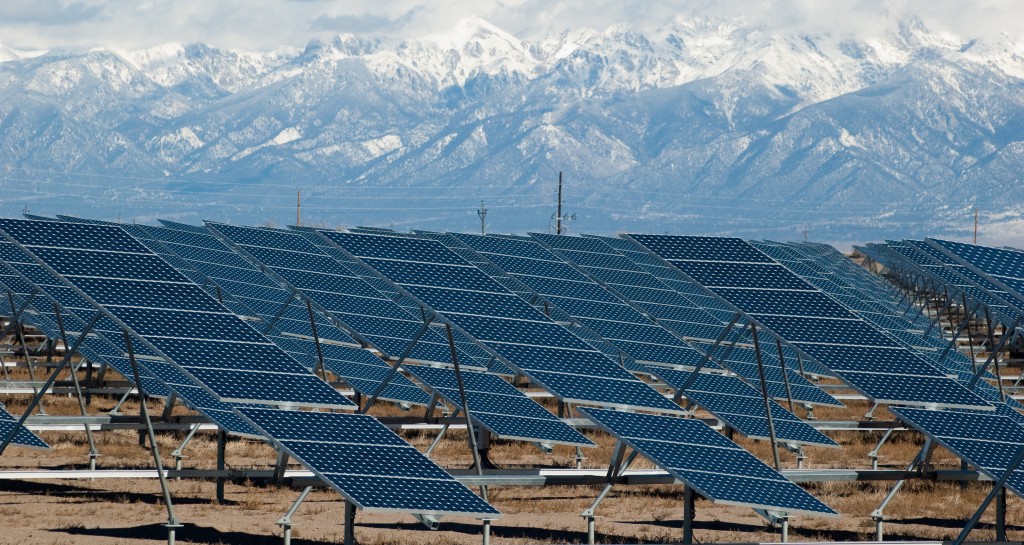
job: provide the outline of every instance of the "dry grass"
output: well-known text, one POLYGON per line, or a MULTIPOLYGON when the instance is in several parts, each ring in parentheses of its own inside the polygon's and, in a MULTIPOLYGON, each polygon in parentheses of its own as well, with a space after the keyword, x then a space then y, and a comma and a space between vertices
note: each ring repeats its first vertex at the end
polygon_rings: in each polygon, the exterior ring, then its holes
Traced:
MULTIPOLYGON (((166 515, 156 480, 103 479, 99 480, 0 481, 0 543, 160 543, 166 541, 166 515)), ((280 543, 280 529, 275 523, 299 493, 295 490, 247 482, 227 482, 225 505, 214 505, 215 485, 212 481, 184 480, 170 482, 178 518, 187 525, 178 534, 180 542, 236 544, 280 543)), ((590 506, 600 486, 510 487, 490 487, 490 500, 504 515, 492 528, 495 544, 572 543, 585 541, 586 522, 578 514, 590 506)), ((949 539, 955 536, 988 491, 991 485, 909 481, 887 510, 886 536, 890 539, 949 539)), ((681 540, 682 486, 616 486, 598 509, 598 541, 604 543, 671 542, 681 540)), ((870 515, 893 484, 889 482, 831 482, 808 484, 806 488, 842 514, 839 518, 796 517, 791 526, 791 538, 803 541, 872 539, 874 528, 870 515)), ((480 523, 471 519, 445 519, 439 531, 429 532, 406 515, 362 514, 357 515, 357 539, 364 545, 410 543, 446 545, 479 542, 480 523)), ((699 542, 778 541, 778 533, 748 508, 717 505, 697 500, 695 537, 699 542)), ((82 432, 47 432, 40 435, 54 447, 47 453, 12 446, 0 459, 0 468, 83 468, 88 462, 88 445, 82 432)), ((314 491, 295 515, 294 540, 298 544, 341 542, 344 505, 338 493, 324 489, 314 491)), ((807 448, 806 468, 871 467, 867 455, 880 437, 880 432, 831 432, 843 449, 807 448)), ((501 467, 575 467, 575 449, 559 446, 549 455, 524 442, 494 441, 490 458, 501 467)), ((134 430, 96 433, 100 468, 152 468, 148 450, 140 446, 134 430)), ((273 450, 262 442, 231 438, 227 445, 228 468, 269 469, 275 461, 273 450)), ((903 468, 923 445, 919 434, 899 431, 880 452, 880 467, 903 468)), ((466 468, 472 463, 464 432, 452 430, 435 451, 434 458, 449 468, 466 468)), ((198 434, 186 450, 185 468, 211 469, 215 467, 216 440, 213 434, 198 434)), ((599 432, 587 431, 599 448, 586 450, 585 467, 604 469, 608 464, 614 440, 599 432)), ((1013 496, 1008 500, 1008 529, 1011 540, 1024 538, 1024 502, 1013 496)), ((860 419, 869 408, 866 403, 851 402, 846 409, 819 408, 814 412, 819 419, 860 419)), ((77 399, 50 395, 45 402, 48 414, 78 414, 77 399)), ((769 445, 737 436, 736 441, 766 462, 772 461, 769 445)), ((166 461, 182 439, 179 433, 160 433, 158 442, 166 461)), ((434 438, 434 432, 413 431, 403 434, 414 445, 424 451, 434 438)), ((959 468, 959 459, 937 448, 932 461, 939 468, 959 468)), ((991 508, 971 539, 994 539, 991 508)), ((117 399, 96 395, 89 414, 102 414, 111 409, 117 399)), ((15 415, 24 410, 28 396, 11 396, 1 399, 15 415)), ((372 411, 378 415, 410 415, 382 402, 372 411)), ((121 413, 138 414, 138 403, 130 400, 121 413)), ((794 455, 783 452, 784 467, 795 467, 794 455)), ((653 468, 651 462, 638 458, 633 468, 653 468)), ((148 407, 155 413, 162 411, 162 403, 153 400, 148 407)), ((880 421, 892 417, 881 408, 875 414, 880 421)), ((25 369, 12 370, 19 377, 25 369)), ((174 413, 187 414, 179 406, 174 413)))

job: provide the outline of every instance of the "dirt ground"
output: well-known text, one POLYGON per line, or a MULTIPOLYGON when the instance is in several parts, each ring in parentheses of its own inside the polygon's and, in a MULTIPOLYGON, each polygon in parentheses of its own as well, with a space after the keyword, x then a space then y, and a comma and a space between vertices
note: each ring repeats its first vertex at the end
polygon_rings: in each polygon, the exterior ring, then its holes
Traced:
MULTIPOLYGON (((30 481, 0 480, 0 544, 53 544, 166 543, 166 515, 157 479, 36 480, 30 481)), ((202 480, 171 481, 174 508, 184 527, 178 530, 179 543, 238 544, 281 543, 281 528, 275 524, 298 495, 299 490, 244 482, 227 483, 225 505, 215 504, 215 483, 202 480)), ((491 528, 495 545, 586 542, 586 524, 579 514, 590 505, 601 487, 504 487, 489 487, 490 502, 504 514, 491 528)), ((984 483, 961 484, 909 481, 887 510, 886 540, 953 539, 992 487, 984 483)), ((616 486, 598 509, 597 540, 603 543, 677 542, 682 538, 682 485, 616 486)), ((838 518, 795 517, 790 525, 791 541, 860 541, 873 539, 874 524, 870 517, 893 482, 833 482, 807 485, 809 491, 842 514, 838 518)), ((480 523, 472 519, 445 518, 437 531, 429 531, 409 516, 358 512, 355 534, 360 544, 465 544, 481 542, 480 523)), ((780 533, 748 508, 716 505, 698 498, 696 505, 695 539, 699 542, 778 542, 780 533)), ((47 432, 40 434, 53 448, 49 452, 12 447, 0 457, 0 470, 38 468, 67 469, 88 467, 88 447, 84 432, 47 432)), ((299 545, 342 542, 344 503, 340 495, 326 488, 314 491, 294 516, 293 542, 299 545)), ((843 449, 807 448, 807 468, 866 468, 871 466, 866 455, 881 435, 877 432, 828 432, 843 449)), ((549 456, 527 443, 494 441, 490 458, 501 467, 575 467, 575 450, 560 446, 549 456)), ((100 469, 153 467, 148 449, 139 447, 135 431, 97 432, 100 469)), ((258 441, 230 438, 227 448, 228 468, 270 469, 275 461, 273 450, 258 441)), ((880 468, 904 468, 921 447, 921 437, 913 432, 899 432, 881 451, 880 468)), ((434 458, 448 468, 467 468, 471 462, 464 432, 451 432, 435 452, 434 458)), ((187 449, 184 468, 215 468, 215 434, 199 434, 187 449)), ((606 469, 614 442, 608 435, 587 431, 599 448, 586 450, 585 467, 606 469)), ((1008 538, 1024 540, 1024 503, 1012 495, 1008 502, 1008 538)), ((850 402, 848 409, 817 409, 819 419, 860 419, 868 408, 864 402, 850 402)), ((48 396, 46 406, 48 414, 78 414, 77 400, 63 396, 48 396)), ((991 507, 971 540, 994 540, 993 513, 991 507)), ((182 439, 178 433, 161 433, 158 440, 165 461, 182 439)), ((771 451, 765 441, 754 442, 737 437, 738 442, 771 464, 771 451)), ((939 448, 932 459, 937 468, 959 468, 959 460, 939 448)), ((402 434, 423 451, 434 438, 434 432, 411 432, 402 434)), ((117 400, 97 395, 89 409, 90 414, 105 414, 117 400)), ((0 396, 14 415, 23 412, 28 396, 0 396)), ((783 467, 795 468, 794 456, 783 452, 783 467)), ((377 414, 403 414, 382 403, 377 414)), ((137 415, 138 405, 129 402, 121 412, 137 415)), ((654 467, 639 458, 633 468, 654 467)), ((162 406, 154 401, 150 407, 158 414, 162 406)), ((881 409, 877 415, 880 420, 891 418, 881 409)))

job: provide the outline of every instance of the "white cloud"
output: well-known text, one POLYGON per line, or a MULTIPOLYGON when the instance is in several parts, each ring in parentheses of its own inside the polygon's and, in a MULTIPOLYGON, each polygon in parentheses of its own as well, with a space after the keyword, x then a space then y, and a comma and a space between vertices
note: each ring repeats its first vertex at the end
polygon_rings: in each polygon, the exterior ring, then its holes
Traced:
POLYGON ((870 33, 892 28, 897 20, 916 16, 932 29, 950 31, 969 38, 1001 32, 1024 36, 1024 20, 1020 0, 737 0, 726 2, 718 0, 551 0, 493 0, 488 2, 468 0, 394 0, 386 2, 375 0, 157 0, 6 0, 0 4, 0 43, 21 49, 107 45, 125 48, 139 48, 172 41, 209 43, 216 46, 268 50, 282 45, 303 46, 309 39, 343 32, 399 37, 418 36, 451 28, 460 17, 479 16, 518 35, 529 38, 565 29, 588 27, 601 29, 620 22, 647 31, 661 26, 678 17, 741 18, 771 30, 793 30, 810 33, 870 33))

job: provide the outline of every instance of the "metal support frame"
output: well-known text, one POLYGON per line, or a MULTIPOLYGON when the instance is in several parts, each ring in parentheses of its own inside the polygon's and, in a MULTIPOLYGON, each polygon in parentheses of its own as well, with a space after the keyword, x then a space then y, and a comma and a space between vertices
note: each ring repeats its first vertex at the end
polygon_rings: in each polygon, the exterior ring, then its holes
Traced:
MULTIPOLYGON (((20 328, 20 317, 30 304, 37 293, 32 292, 19 308, 15 308, 13 301, 13 293, 8 289, 8 296, 13 314, 9 319, 8 323, 0 334, 0 339, 5 338, 13 333, 16 328, 20 328)), ((0 363, 3 369, 3 373, 6 380, 10 380, 9 374, 6 365, 2 365, 4 363, 0 358, 0 363)))
MULTIPOLYGON (((81 364, 78 366, 71 364, 69 368, 81 415, 88 416, 85 399, 78 378, 78 370, 81 364)), ((89 466, 91 470, 96 470, 97 458, 100 454, 97 448, 95 440, 90 426, 85 425, 85 429, 89 448, 89 466)), ((53 308, 62 342, 66 350, 69 345, 62 314, 58 305, 54 303, 53 308)), ((73 356, 73 353, 66 353, 65 356, 73 356)), ((51 355, 52 353, 52 339, 51 341, 51 355)))
POLYGON ((7 435, 0 446, 0 455, 4 452, 7 447, 13 440, 18 430, 22 427, 29 416, 40 402, 42 397, 52 386, 60 372, 69 365, 73 355, 77 350, 81 343, 99 320, 102 315, 102 312, 97 312, 90 321, 79 337, 77 338, 73 347, 67 351, 65 355, 47 380, 34 396, 25 411, 21 416, 16 424, 7 435))
POLYGON ((998 513, 1000 510, 997 504, 997 522, 1002 529, 997 528, 997 534, 1002 533, 1002 540, 1005 541, 1005 483, 1024 459, 1024 447, 1022 447, 1015 456, 1003 474, 994 484, 992 489, 974 514, 957 537, 952 543, 952 545, 962 545, 970 533, 979 521, 981 517, 992 501, 998 497, 1002 497, 1003 514, 998 513))
POLYGON ((277 322, 282 318, 287 309, 297 297, 297 294, 293 292, 289 294, 288 298, 284 301, 282 303, 278 310, 264 328, 262 334, 267 334, 275 327, 277 322))
POLYGON ((606 476, 606 483, 590 506, 581 513, 581 517, 585 518, 587 525, 587 541, 588 545, 594 545, 596 537, 595 518, 596 520, 596 510, 601 503, 609 493, 613 487, 614 479, 626 471, 638 455, 638 451, 633 451, 628 457, 624 457, 627 446, 620 439, 615 446, 606 476))
MULTIPOLYGON (((741 312, 736 312, 731 320, 723 330, 712 346, 707 351, 693 370, 691 375, 684 384, 679 387, 673 397, 673 401, 678 402, 684 394, 686 389, 692 386, 695 382, 698 374, 712 357, 713 354, 733 329, 742 316, 741 312)), ((732 344, 734 345, 736 341, 733 339, 732 344)))
POLYGON ((791 413, 796 414, 791 388, 789 380, 783 348, 780 340, 777 336, 775 339, 781 368, 781 373, 783 377, 789 408, 791 413))
MULTIPOLYGON (((386 388, 408 356, 409 356, 423 334, 425 334, 434 318, 424 316, 424 322, 420 329, 414 336, 401 355, 391 367, 374 392, 367 401, 360 413, 366 414, 386 388)), ((453 358, 455 353, 454 343, 451 347, 453 358)))
MULTIPOLYGON (((925 330, 924 336, 928 336, 935 325, 941 322, 941 318, 946 311, 952 307, 953 299, 949 297, 947 291, 945 304, 936 312, 935 318, 930 320, 929 327, 925 330)), ((953 330, 951 313, 947 313, 949 316, 951 324, 951 332, 953 330)))
POLYGON ((288 510, 275 524, 281 526, 283 533, 283 541, 284 545, 291 545, 292 519, 295 513, 312 490, 313 486, 306 486, 299 495, 288 510))
POLYGON ((318 361, 317 368, 314 373, 318 372, 323 380, 327 383, 327 378, 323 352, 314 313, 310 302, 307 298, 306 303, 307 311, 312 332, 318 361))
MULTIPOLYGON (((978 303, 969 311, 962 322, 953 330, 951 338, 949 342, 938 359, 937 361, 941 363, 955 346, 955 344, 959 336, 963 331, 968 326, 974 315, 980 308, 982 304, 978 303)), ((986 315, 988 312, 988 307, 986 307, 986 315)))
POLYGON ((277 456, 274 468, 273 479, 276 485, 283 485, 285 472, 286 472, 289 459, 289 454, 284 450, 282 449, 277 452, 277 456))
MULTIPOLYGON (((875 536, 875 540, 880 542, 883 540, 884 510, 906 482, 906 479, 900 479, 892 487, 878 507, 870 515, 876 526, 875 536)), ((906 471, 909 472, 916 469, 919 474, 922 473, 930 461, 932 451, 934 447, 933 440, 926 435, 923 447, 907 467, 906 471)))
MULTIPOLYGON (((993 367, 993 372, 996 378, 996 382, 998 389, 1001 401, 1005 402, 1006 398, 999 369, 999 364, 998 351, 993 349, 991 356, 993 367)), ((995 325, 992 321, 990 311, 986 306, 985 312, 988 334, 989 346, 995 347, 994 334, 995 336, 995 325)), ((1008 330, 1004 330, 999 346, 1000 351, 1005 344, 1005 340, 1009 338, 1008 330)))
MULTIPOLYGON (((978 370, 967 385, 968 390, 973 390, 973 389, 977 382, 987 370, 989 365, 992 363, 995 356, 1003 347, 1010 337, 1010 335, 1004 333, 997 346, 991 348, 991 352, 986 361, 978 370)), ((1019 315, 1014 322, 1014 325, 1010 327, 1007 331, 1013 331, 1021 324, 1021 318, 1019 315)))
POLYGON ((108 414, 116 416, 120 414, 119 410, 126 401, 131 394, 133 390, 132 388, 128 388, 123 395, 109 412, 108 414))
MULTIPOLYGON (((141 382, 139 367, 134 352, 130 334, 125 330, 122 331, 127 351, 128 358, 131 364, 134 379, 139 392, 140 404, 140 413, 146 424, 146 429, 150 443, 150 447, 159 479, 164 502, 167 510, 168 519, 166 525, 168 532, 168 545, 174 545, 176 529, 182 527, 176 516, 168 485, 167 478, 160 455, 155 433, 146 403, 147 396, 141 382)), ((97 312, 97 319, 101 314, 97 312)))
POLYGON ((771 400, 767 388, 767 383, 762 358, 757 327, 753 322, 750 325, 761 387, 763 403, 766 416, 773 456, 776 470, 781 471, 782 468, 773 418, 771 411, 771 400))
MULTIPOLYGON (((474 466, 478 475, 483 475, 483 466, 481 454, 479 450, 466 394, 460 366, 458 361, 458 357, 451 325, 446 323, 445 328, 460 397, 460 401, 463 411, 469 444, 473 456, 474 466)), ((480 495, 485 502, 488 501, 487 485, 480 485, 480 495)), ((424 326, 429 325, 427 321, 424 326)))
MULTIPOLYGON (((31 382, 36 382, 35 371, 35 367, 30 355, 25 338, 23 326, 21 322, 21 315, 27 305, 26 303, 16 317, 11 317, 11 323, 8 325, 13 325, 15 334, 21 346, 30 378, 31 382)), ((15 308, 14 294, 11 290, 7 290, 8 299, 11 309, 15 308)), ((46 414, 41 398, 38 404, 38 414, 44 415, 46 414)), ((35 394, 39 394, 39 390, 36 390, 35 394)))
POLYGON ((874 448, 866 455, 872 462, 872 470, 878 470, 878 464, 879 452, 882 447, 888 440, 894 432, 893 428, 886 430, 874 448))
POLYGON ((182 469, 182 460, 184 457, 183 451, 188 445, 202 426, 200 423, 193 424, 181 444, 170 454, 175 459, 175 469, 179 471, 182 469))

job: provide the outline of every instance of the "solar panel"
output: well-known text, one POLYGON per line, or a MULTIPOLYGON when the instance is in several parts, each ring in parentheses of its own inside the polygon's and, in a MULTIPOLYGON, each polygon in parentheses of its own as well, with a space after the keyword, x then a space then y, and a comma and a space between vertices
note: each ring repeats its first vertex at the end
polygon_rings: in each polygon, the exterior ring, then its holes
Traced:
POLYGON ((436 241, 398 237, 330 232, 321 233, 346 251, 359 249, 370 255, 352 254, 425 305, 442 315, 468 336, 488 347, 506 364, 528 376, 564 401, 627 407, 645 407, 665 411, 680 411, 679 407, 633 376, 614 361, 603 355, 496 282, 479 269, 436 241), (461 313, 461 307, 449 307, 452 298, 438 296, 441 287, 459 294, 471 293, 481 305, 473 314, 461 313), (513 319, 490 316, 492 309, 512 309, 533 319, 513 319), (435 263, 411 262, 404 252, 416 246, 415 255, 422 259, 429 255, 437 256, 435 263), (562 361, 586 362, 584 372, 564 367, 562 361), (537 357, 538 349, 547 349, 555 358, 537 357), (454 286, 450 278, 462 278, 463 284, 454 286))
MULTIPOLYGON (((303 361, 309 361, 311 369, 315 364, 317 352, 307 310, 294 296, 225 245, 211 233, 204 231, 149 228, 145 231, 162 242, 165 248, 176 253, 188 264, 194 266, 204 280, 214 284, 230 296, 236 297, 247 313, 258 317, 265 335, 282 349, 303 361), (270 325, 272 334, 265 330, 270 325)), ((358 393, 369 396, 377 392, 390 367, 384 361, 365 350, 355 347, 356 341, 318 313, 314 312, 325 368, 348 382, 358 393)), ((401 375, 394 375, 378 399, 422 405, 429 403, 429 395, 401 375)))
MULTIPOLYGON (((462 377, 471 416, 481 425, 498 437, 577 446, 595 446, 590 440, 560 420, 516 388, 496 375, 478 372, 462 371, 462 377)), ((406 370, 453 406, 463 408, 454 370, 416 366, 406 366, 406 370)))
POLYGON ((462 234, 452 235, 475 250, 514 277, 560 308, 608 341, 640 361, 694 367, 701 361, 701 355, 677 336, 637 310, 629 302, 597 283, 531 238, 514 239, 462 234))
MULTIPOLYGON (((35 290, 40 290, 49 303, 40 303, 34 312, 23 315, 26 321, 54 340, 61 337, 51 305, 55 303, 60 306, 69 342, 73 344, 88 323, 78 315, 95 313, 95 309, 76 292, 70 289, 35 262, 31 262, 10 242, 3 240, 0 244, 0 260, 19 276, 2 276, 4 286, 14 291, 20 306, 22 300, 35 290), (33 277, 34 283, 27 282, 26 277, 33 277)), ((158 357, 143 344, 135 347, 138 360, 140 379, 148 396, 168 397, 172 389, 187 406, 201 413, 226 431, 239 435, 258 436, 257 432, 235 415, 232 409, 236 404, 221 402, 193 379, 158 357)), ((94 363, 107 364, 134 385, 133 371, 120 330, 111 321, 101 319, 79 346, 79 353, 94 363)))
POLYGON ((493 519, 501 516, 499 512, 398 436, 369 415, 290 411, 263 409, 238 409, 239 414, 263 432, 278 447, 300 462, 356 506, 368 511, 397 512, 437 516, 448 515, 493 519))
POLYGON ((665 470, 704 497, 715 503, 730 504, 795 514, 838 515, 835 511, 737 445, 698 420, 584 408, 583 412, 599 426, 665 470))
POLYGON ((739 239, 658 235, 629 235, 634 239, 715 293, 719 294, 823 365, 830 368, 848 383, 876 402, 991 409, 983 400, 851 312, 838 308, 830 298, 749 244, 739 239), (744 290, 773 290, 778 297, 770 311, 758 307, 744 308, 749 303, 737 294, 744 290), (887 355, 916 369, 913 375, 871 358, 877 354, 876 348, 888 349, 887 355), (846 359, 832 359, 836 346, 842 346, 846 359), (805 307, 812 301, 817 301, 806 312, 805 307), (851 362, 860 368, 856 371, 850 369, 851 362))
MULTIPOLYGON (((313 304, 349 330, 354 332, 386 357, 397 358, 408 348, 423 326, 424 317, 412 315, 310 242, 302 235, 296 232, 273 231, 211 223, 210 227, 254 261, 270 270, 283 282, 310 299, 313 304)), ((409 358, 416 361, 450 363, 451 355, 446 339, 432 328, 424 334, 413 347, 409 358)), ((466 356, 465 363, 472 365, 474 360, 466 356)))
MULTIPOLYGON (((686 398, 711 413, 728 426, 748 437, 759 439, 771 439, 762 394, 736 377, 710 373, 700 373, 684 394, 686 398)), ((797 417, 774 401, 768 400, 772 413, 772 421, 777 441, 809 445, 839 447, 835 442, 797 417)), ((691 372, 651 367, 651 372, 675 388, 681 388, 693 377, 691 372)))
POLYGON ((0 406, 0 441, 5 440, 17 426, 17 430, 10 443, 20 446, 45 449, 51 448, 35 434, 23 426, 18 426, 18 419, 11 415, 1 403, 0 406))
MULTIPOLYGON (((919 431, 931 437, 941 445, 980 470, 994 480, 1000 479, 1006 472, 1012 461, 1024 446, 1024 426, 1005 416, 962 411, 936 411, 901 407, 890 409, 898 418, 919 431)), ((1004 485, 1019 496, 1024 495, 1024 468, 1017 466, 1004 485)))
POLYGON ((354 405, 278 348, 118 227, 50 222, 0 220, 4 234, 40 262, 44 263, 70 287, 86 298, 109 319, 135 334, 144 344, 196 380, 222 401, 246 403, 274 403, 337 407, 350 407, 354 405), (137 306, 132 294, 109 286, 125 281, 140 289, 167 289, 176 298, 144 303, 154 306, 137 306))
MULTIPOLYGON (((530 234, 565 260, 574 264, 597 281, 656 318, 661 325, 688 339, 703 353, 710 351, 710 345, 700 343, 708 337, 715 339, 722 334, 725 324, 653 275, 598 238, 565 237, 556 235, 530 234)), ((762 362, 765 367, 769 393, 772 397, 781 398, 791 395, 796 400, 815 404, 842 405, 837 401, 789 368, 784 379, 781 363, 774 357, 763 354, 762 362), (790 384, 787 392, 786 379, 790 384)), ((736 360, 736 356, 747 349, 731 350, 728 358, 720 362, 721 350, 713 360, 735 372, 759 388, 760 376, 755 367, 736 360)), ((742 332, 736 330, 730 339, 743 340, 742 332)))

